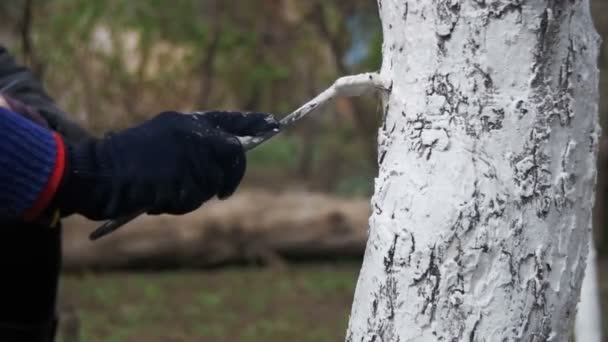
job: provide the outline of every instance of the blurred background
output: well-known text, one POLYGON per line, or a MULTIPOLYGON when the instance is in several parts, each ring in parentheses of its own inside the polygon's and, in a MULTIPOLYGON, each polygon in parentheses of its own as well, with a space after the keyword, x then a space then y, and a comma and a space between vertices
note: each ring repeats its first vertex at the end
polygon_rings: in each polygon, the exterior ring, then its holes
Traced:
MULTIPOLYGON (((96 225, 78 217, 66 221, 64 244, 65 270, 61 292, 61 341, 337 341, 343 339, 364 246, 370 197, 376 172, 376 134, 380 119, 379 101, 372 97, 353 100, 340 100, 301 122, 298 126, 250 153, 248 174, 238 194, 227 201, 206 204, 203 209, 184 217, 141 218, 113 236, 92 244, 86 237, 96 225)), ((77 122, 96 134, 127 127, 169 109, 187 111, 219 108, 271 112, 282 116, 295 109, 343 75, 379 69, 382 38, 375 0, 274 0, 240 1, 205 0, 141 1, 103 0, 4 0, 0 2, 0 41, 43 80, 48 91, 77 122)), ((601 143, 595 222, 595 242, 598 249, 603 298, 608 298, 608 272, 604 273, 608 248, 608 218, 606 214, 608 187, 608 139, 601 143)), ((597 30, 608 38, 608 4, 602 0, 592 0, 597 30)), ((602 97, 601 119, 604 124, 608 118, 607 99, 602 97)), ((608 68, 608 54, 602 53, 600 68, 608 68)), ((608 92, 608 77, 602 77, 602 93, 608 92)))

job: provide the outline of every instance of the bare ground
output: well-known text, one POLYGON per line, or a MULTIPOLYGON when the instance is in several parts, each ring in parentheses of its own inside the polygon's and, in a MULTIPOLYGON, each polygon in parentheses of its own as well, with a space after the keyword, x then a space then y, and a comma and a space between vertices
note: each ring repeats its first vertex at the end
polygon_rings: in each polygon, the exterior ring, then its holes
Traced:
POLYGON ((151 342, 180 341, 313 341, 318 342, 343 340, 346 328, 348 314, 358 270, 358 264, 301 265, 282 270, 247 268, 232 268, 213 271, 191 271, 151 273, 117 273, 69 275, 64 278, 62 289, 62 310, 65 318, 62 323, 62 341, 68 342, 67 335, 74 335, 77 329, 81 341, 147 341, 151 342))
MULTIPOLYGON (((62 283, 62 309, 64 318, 62 325, 62 342, 73 342, 64 337, 79 330, 80 341, 138 342, 221 341, 275 341, 308 342, 343 341, 351 303, 359 267, 357 262, 292 265, 285 269, 235 268, 201 271, 152 272, 136 273, 111 273, 67 275, 62 283)), ((608 259, 601 261, 601 287, 604 306, 605 336, 608 336, 608 259)))

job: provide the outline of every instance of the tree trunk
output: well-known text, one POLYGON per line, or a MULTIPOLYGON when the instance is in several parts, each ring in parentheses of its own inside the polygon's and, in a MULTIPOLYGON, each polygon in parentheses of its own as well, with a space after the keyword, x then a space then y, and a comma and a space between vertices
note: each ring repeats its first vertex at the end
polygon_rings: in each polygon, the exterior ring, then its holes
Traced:
POLYGON ((347 341, 567 341, 571 333, 587 256, 594 192, 598 137, 598 37, 591 22, 588 0, 438 0, 428 1, 378 0, 384 35, 382 77, 393 80, 392 93, 384 98, 385 118, 379 133, 379 171, 372 208, 368 243, 351 313, 347 341))
POLYGON ((578 308, 575 324, 575 333, 577 341, 592 342, 602 342, 602 319, 601 304, 598 275, 595 244, 593 238, 593 234, 590 234, 590 243, 586 269, 581 291, 581 299, 578 308))

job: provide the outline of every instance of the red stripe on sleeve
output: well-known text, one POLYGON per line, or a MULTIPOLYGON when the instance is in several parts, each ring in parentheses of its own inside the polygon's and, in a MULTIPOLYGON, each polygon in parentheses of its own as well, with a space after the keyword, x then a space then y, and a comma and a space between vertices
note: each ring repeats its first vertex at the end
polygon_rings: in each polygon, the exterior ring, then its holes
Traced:
POLYGON ((62 138, 57 133, 53 132, 53 134, 56 144, 57 149, 55 161, 55 166, 45 186, 31 208, 26 211, 23 217, 26 222, 31 222, 35 220, 46 210, 56 193, 61 182, 66 166, 66 155, 65 146, 62 138))

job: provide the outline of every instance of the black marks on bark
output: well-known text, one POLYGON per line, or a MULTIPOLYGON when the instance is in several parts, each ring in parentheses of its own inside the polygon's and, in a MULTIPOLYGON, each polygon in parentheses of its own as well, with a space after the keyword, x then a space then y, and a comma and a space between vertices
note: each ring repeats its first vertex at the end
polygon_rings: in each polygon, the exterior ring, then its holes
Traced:
POLYGON ((378 298, 375 298, 372 303, 372 316, 375 317, 376 317, 378 310, 378 298))
POLYGON ((413 233, 410 233, 411 240, 412 244, 411 246, 409 256, 411 261, 411 256, 416 250, 416 244, 415 235, 414 237, 413 233))
MULTIPOLYGON (((507 114, 505 109, 497 106, 493 98, 495 86, 491 70, 485 70, 477 64, 472 64, 470 72, 466 75, 471 84, 472 92, 465 93, 460 89, 460 85, 455 85, 451 80, 450 74, 435 74, 430 77, 426 92, 427 106, 430 110, 429 116, 446 116, 449 124, 463 127, 467 135, 478 139, 481 134, 502 129, 504 120, 507 114)), ((413 129, 421 129, 420 124, 413 129)))
POLYGON ((446 130, 441 128, 434 128, 431 120, 425 118, 424 114, 418 113, 414 119, 407 119, 406 124, 410 131, 409 137, 411 140, 411 150, 418 152, 420 157, 425 157, 428 161, 432 154, 433 150, 445 151, 449 146, 449 136, 446 130))
POLYGON ((436 34, 438 38, 437 45, 438 43, 438 48, 441 53, 445 53, 445 43, 450 40, 453 32, 460 17, 460 11, 461 7, 459 1, 447 0, 435 0, 436 20, 435 24, 436 34))
POLYGON ((520 154, 511 159, 511 165, 514 171, 514 181, 519 190, 520 202, 525 205, 534 201, 538 217, 543 218, 547 216, 550 211, 552 201, 551 184, 552 174, 550 168, 550 157, 545 151, 545 147, 548 141, 550 133, 550 127, 543 125, 538 125, 533 128, 524 146, 524 151, 520 154))
POLYGON ((526 102, 523 100, 518 100, 515 107, 515 111, 519 119, 521 119, 526 116, 529 112, 526 102))
POLYGON ((389 277, 385 286, 384 290, 386 296, 388 300, 388 313, 386 317, 389 321, 393 321, 395 316, 395 308, 398 294, 397 287, 397 280, 393 277, 389 277))
POLYGON ((505 109, 493 106, 494 101, 492 97, 495 92, 495 85, 491 74, 491 70, 485 70, 478 64, 473 64, 473 70, 469 75, 473 80, 473 90, 475 96, 472 102, 477 109, 477 113, 479 116, 481 131, 487 133, 493 131, 502 129, 505 116, 505 109), (480 89, 482 85, 484 87, 480 89))
POLYGON ((548 41, 548 37, 554 38, 552 37, 556 34, 554 33, 550 36, 548 31, 549 29, 549 9, 546 9, 541 16, 538 30, 537 31, 537 45, 535 49, 534 56, 535 60, 533 66, 533 70, 535 71, 533 80, 532 81, 532 86, 537 87, 541 86, 544 79, 544 68, 546 51, 551 42, 548 41))
POLYGON ((489 249, 489 246, 485 243, 477 247, 471 247, 472 250, 479 250, 483 252, 481 253, 488 253, 489 249))
POLYGON ((485 89, 490 91, 494 89, 494 82, 491 76, 491 75, 490 71, 485 71, 477 64, 473 66, 476 72, 481 75, 485 89))
POLYGON ((567 54, 563 61, 563 62, 560 66, 559 74, 558 83, 560 89, 567 89, 571 88, 571 80, 573 73, 573 67, 576 52, 574 42, 572 38, 569 38, 568 43, 567 50, 567 54))
POLYGON ((397 281, 394 275, 390 274, 385 283, 381 285, 376 293, 374 293, 374 299, 372 303, 372 314, 368 319, 367 323, 368 329, 367 336, 371 338, 369 341, 398 341, 394 325, 395 316, 395 312, 397 305, 398 294, 397 287, 397 281))
POLYGON ((503 128, 503 121, 505 117, 505 111, 501 108, 492 108, 488 113, 482 114, 481 119, 482 130, 485 132, 491 132, 489 131, 499 130, 503 128))
POLYGON ((531 308, 528 312, 523 329, 524 334, 532 329, 535 330, 529 335, 535 335, 538 341, 548 341, 552 331, 551 323, 553 314, 548 308, 545 294, 549 286, 547 282, 542 280, 542 272, 537 278, 528 280, 526 288, 531 297, 531 308))
MULTIPOLYGON (((392 80, 391 79, 390 84, 387 90, 386 91, 386 95, 388 95, 392 94, 393 89, 394 85, 394 80, 392 80)), ((401 49, 403 49, 402 47, 401 49)))
POLYGON ((406 1, 404 5, 405 8, 402 17, 404 22, 408 20, 407 19, 409 14, 409 3, 406 1))
POLYGON ((511 278, 510 283, 508 284, 510 287, 514 287, 517 283, 518 279, 518 271, 515 267, 512 253, 506 249, 502 249, 501 252, 504 255, 508 258, 509 271, 511 278))
POLYGON ((469 342, 474 342, 476 341, 475 338, 479 325, 483 316, 481 314, 478 320, 477 319, 470 333, 469 338, 469 342))
POLYGON ((426 92, 428 96, 435 95, 444 97, 449 104, 454 104, 459 96, 458 92, 456 91, 455 86, 451 83, 450 78, 450 73, 446 74, 435 74, 431 77, 430 81, 429 88, 426 92))
POLYGON ((397 234, 394 237, 393 243, 389 249, 387 256, 385 256, 384 261, 385 270, 388 274, 390 272, 393 266, 394 260, 395 251, 397 246, 397 242, 399 237, 397 234))
POLYGON ((393 241, 386 255, 383 260, 385 271, 388 275, 394 272, 399 268, 411 266, 411 262, 412 254, 416 251, 414 234, 405 230, 403 231, 409 235, 407 236, 405 235, 395 234, 393 241), (406 256, 402 254, 405 253, 407 240, 408 236, 410 241, 410 246, 406 256), (402 250, 401 254, 398 250, 402 250))
POLYGON ((515 12, 521 14, 524 0, 497 0, 493 1, 483 0, 475 0, 475 3, 481 8, 487 10, 488 19, 500 19, 509 14, 515 12))
POLYGON ((429 323, 434 321, 439 298, 439 287, 441 280, 441 276, 436 255, 436 246, 433 246, 431 252, 428 265, 423 274, 419 277, 414 279, 410 287, 417 286, 419 296, 423 297, 425 302, 421 313, 429 316, 429 323))
POLYGON ((601 133, 599 130, 599 126, 598 126, 590 128, 588 134, 588 151, 592 153, 597 150, 601 133))
POLYGON ((379 159, 379 165, 382 165, 386 156, 387 152, 388 151, 382 151, 382 152, 379 159))
MULTIPOLYGON (((478 181, 474 181, 474 190, 469 201, 462 204, 462 208, 456 220, 450 229, 452 231, 456 234, 466 234, 473 231, 481 222, 482 219, 480 211, 480 206, 485 196, 480 193, 478 185, 478 181)), ((474 159, 472 163, 476 163, 474 159)))
POLYGON ((572 83, 574 58, 575 58, 574 43, 572 39, 569 39, 566 56, 559 63, 559 74, 557 84, 550 87, 546 85, 537 89, 538 95, 536 98, 539 103, 539 110, 546 115, 548 124, 556 122, 563 127, 570 126, 574 115, 574 110, 572 106, 574 95, 574 91, 572 83))
POLYGON ((426 93, 428 96, 433 95, 437 95, 445 97, 447 101, 449 95, 454 92, 454 87, 451 83, 449 79, 449 74, 435 74, 431 76, 428 89, 427 89, 426 93))
MULTIPOLYGON (((415 118, 407 120, 407 125, 411 128, 412 132, 409 138, 420 138, 422 133, 422 129, 428 129, 432 128, 432 122, 426 118, 422 113, 418 113, 415 118)), ((403 116, 406 117, 405 112, 402 112, 403 116)))
POLYGON ((374 203, 374 208, 376 212, 377 215, 381 215, 383 212, 382 208, 376 203, 374 203))
POLYGON ((387 103, 384 108, 382 120, 383 124, 382 128, 385 133, 387 129, 387 119, 390 109, 390 105, 387 101, 387 103))
POLYGON ((383 120, 386 124, 386 119, 388 115, 390 108, 390 103, 387 103, 384 108, 383 115, 383 120))
POLYGON ((436 31, 437 35, 443 39, 450 39, 459 17, 460 13, 460 5, 459 1, 445 0, 435 0, 435 6, 437 19, 436 26, 436 31))
POLYGON ((486 224, 490 219, 497 219, 503 217, 506 206, 506 198, 501 194, 497 194, 494 198, 490 199, 487 206, 488 211, 486 220, 486 224))
MULTIPOLYGON (((389 132, 387 129, 387 120, 390 109, 390 105, 388 102, 383 109, 383 121, 382 128, 380 133, 384 137, 379 139, 381 141, 378 147, 377 163, 382 166, 386 157, 389 148, 393 141, 393 140, 390 136, 396 129, 396 122, 393 123, 393 126, 389 132)), ((391 91, 392 89, 392 83, 391 85, 391 91)))
POLYGON ((446 151, 449 146, 449 136, 446 130, 441 128, 437 128, 435 129, 426 130, 421 132, 421 139, 414 145, 417 152, 418 150, 420 157, 424 156, 426 160, 430 160, 430 159, 434 150, 442 151, 446 151))
MULTIPOLYGON (((536 35, 537 43, 534 50, 533 77, 530 84, 534 91, 529 100, 536 121, 525 144, 525 151, 514 160, 516 184, 520 187, 520 195, 523 204, 535 202, 538 217, 546 217, 553 205, 559 210, 568 204, 565 198, 566 187, 571 180, 561 177, 555 186, 552 185, 551 160, 546 151, 549 147, 552 126, 570 127, 575 113, 573 108, 574 96, 573 83, 575 59, 578 51, 569 26, 574 11, 572 2, 552 0, 546 2, 544 11, 538 20, 536 35)), ((528 106, 517 104, 516 110, 521 118, 529 113, 528 106)))
POLYGON ((432 114, 446 115, 450 117, 450 119, 459 115, 461 111, 461 107, 466 107, 469 103, 469 97, 462 92, 450 81, 450 74, 438 74, 438 73, 431 76, 426 92, 427 98, 427 105, 430 104, 431 99, 438 97, 443 98, 443 104, 438 109, 439 113, 429 113, 432 114))
POLYGON ((471 54, 472 56, 476 56, 479 51, 480 47, 481 49, 481 45, 477 40, 477 39, 473 37, 469 37, 466 42, 463 46, 463 54, 471 54))
POLYGON ((534 53, 534 60, 533 67, 534 77, 531 84, 534 87, 542 86, 547 81, 547 75, 551 73, 549 71, 561 61, 554 60, 555 57, 560 55, 557 51, 562 48, 560 42, 565 38, 562 33, 562 25, 569 22, 564 17, 572 14, 573 10, 568 8, 572 6, 572 2, 552 0, 547 2, 545 9, 540 17, 538 27, 536 31, 537 41, 534 53))

